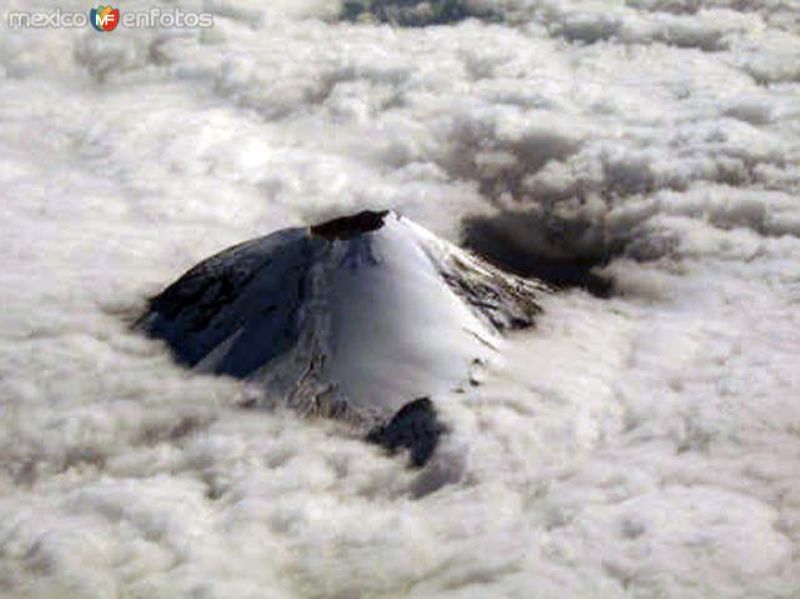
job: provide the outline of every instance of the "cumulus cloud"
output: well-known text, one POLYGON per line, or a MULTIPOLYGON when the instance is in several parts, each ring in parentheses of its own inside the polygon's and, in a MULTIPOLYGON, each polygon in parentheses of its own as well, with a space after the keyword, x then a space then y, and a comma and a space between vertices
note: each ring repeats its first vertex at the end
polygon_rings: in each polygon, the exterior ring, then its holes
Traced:
MULTIPOLYGON (((0 40, 0 276, 4 292, 0 328, 0 592, 17 596, 264 596, 442 595, 513 595, 536 589, 540 596, 794 597, 800 592, 797 371, 800 154, 796 7, 780 0, 646 0, 610 3, 515 0, 462 2, 473 18, 416 28, 342 19, 343 2, 182 3, 215 12, 215 28, 205 31, 4 30, 0 40), (172 363, 164 348, 132 333, 127 325, 162 285, 216 250, 281 227, 324 220, 362 207, 396 209, 457 242, 478 222, 492 231, 478 250, 523 264, 581 265, 575 283, 589 285, 589 274, 614 283, 606 301, 574 289, 551 297, 536 330, 514 338, 503 366, 491 367, 478 387, 434 398, 452 432, 429 468, 417 475, 330 423, 304 421, 289 413, 242 410, 253 392, 243 384, 188 374, 172 363)), ((62 9, 86 10, 84 4, 64 1, 62 9)))

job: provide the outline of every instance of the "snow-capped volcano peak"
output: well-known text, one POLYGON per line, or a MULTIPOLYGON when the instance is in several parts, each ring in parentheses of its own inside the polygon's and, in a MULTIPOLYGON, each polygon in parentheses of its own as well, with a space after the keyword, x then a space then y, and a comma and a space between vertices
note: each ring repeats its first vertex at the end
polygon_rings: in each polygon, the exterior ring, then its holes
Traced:
POLYGON ((405 218, 389 212, 365 212, 308 228, 291 228, 230 248, 193 268, 151 302, 151 309, 140 322, 140 328, 167 342, 179 360, 198 370, 234 376, 258 383, 270 398, 279 398, 307 413, 338 416, 367 424, 385 420, 414 398, 450 391, 468 378, 471 367, 496 357, 504 330, 529 326, 538 310, 537 297, 545 287, 501 272, 405 218))

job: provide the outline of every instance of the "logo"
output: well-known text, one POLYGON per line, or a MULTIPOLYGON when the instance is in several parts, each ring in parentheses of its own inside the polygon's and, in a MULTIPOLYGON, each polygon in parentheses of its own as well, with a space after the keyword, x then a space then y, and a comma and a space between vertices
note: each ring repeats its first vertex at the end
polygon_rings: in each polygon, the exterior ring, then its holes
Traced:
MULTIPOLYGON (((11 11, 3 14, 0 7, 0 23, 5 19, 10 29, 32 28, 36 29, 57 28, 78 29, 90 26, 100 32, 111 32, 118 28, 159 29, 177 29, 210 28, 214 26, 214 13, 203 11, 191 11, 178 8, 167 10, 156 7, 145 10, 126 10, 124 14, 108 5, 100 5, 96 9, 75 11, 66 11, 59 8, 47 10, 19 11, 11 11)), ((5 0, 0 0, 1 8, 5 0)))
POLYGON ((106 32, 110 32, 117 28, 120 21, 120 13, 119 9, 114 9, 110 6, 101 6, 90 10, 90 21, 92 25, 97 31, 106 32))

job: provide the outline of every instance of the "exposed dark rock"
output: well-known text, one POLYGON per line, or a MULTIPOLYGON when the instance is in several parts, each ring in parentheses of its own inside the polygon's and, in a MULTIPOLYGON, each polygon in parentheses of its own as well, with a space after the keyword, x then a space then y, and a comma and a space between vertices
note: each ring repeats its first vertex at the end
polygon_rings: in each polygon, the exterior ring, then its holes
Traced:
POLYGON ((409 451, 411 465, 418 467, 424 466, 433 454, 439 442, 440 436, 446 432, 446 428, 438 419, 433 404, 429 398, 420 398, 405 405, 389 422, 374 429, 367 436, 367 441, 383 447, 392 453, 405 449, 409 451))
POLYGON ((501 332, 526 329, 535 326, 535 319, 541 312, 541 308, 526 286, 520 285, 518 280, 500 276, 496 276, 496 272, 486 272, 483 277, 467 278, 458 275, 458 271, 449 271, 443 268, 440 273, 447 284, 463 300, 490 322, 495 329, 501 332))
POLYGON ((344 240, 351 239, 362 234, 378 230, 384 226, 384 220, 389 213, 386 211, 377 212, 371 211, 363 211, 353 216, 338 218, 319 225, 312 226, 310 230, 314 236, 323 238, 330 241, 335 240, 344 240))
POLYGON ((244 378, 266 362, 287 350, 297 339, 299 331, 292 313, 301 302, 305 291, 305 274, 312 257, 313 243, 301 229, 289 229, 277 236, 258 239, 235 246, 199 264, 150 301, 150 311, 134 326, 153 336, 162 338, 170 345, 178 361, 191 367, 196 366, 245 322, 259 323, 242 334, 240 341, 225 358, 215 365, 214 372, 244 378), (254 276, 266 267, 272 270, 271 277, 254 282, 254 276))

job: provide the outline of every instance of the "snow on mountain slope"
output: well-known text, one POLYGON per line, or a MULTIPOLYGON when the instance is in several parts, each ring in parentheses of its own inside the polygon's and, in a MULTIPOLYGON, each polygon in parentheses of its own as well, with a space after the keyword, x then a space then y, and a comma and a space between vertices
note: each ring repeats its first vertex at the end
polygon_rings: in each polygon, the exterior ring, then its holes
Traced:
POLYGON ((304 413, 336 416, 372 425, 385 420, 418 397, 451 392, 467 383, 473 370, 501 356, 500 331, 532 326, 539 309, 537 300, 546 287, 499 271, 394 213, 364 212, 307 229, 286 229, 234 247, 199 264, 154 299, 136 327, 166 341, 180 361, 199 370, 246 379, 262 387, 271 403, 292 405, 304 413))
MULTIPOLYGON (((800 33, 796 0, 461 1, 471 12, 489 6, 496 16, 411 29, 342 18, 343 3, 331 0, 203 2, 216 16, 211 30, 9 30, 0 19, 0 594, 11 597, 335 597, 339 596, 789 598, 800 596, 800 407, 797 356, 800 351, 800 33), (543 298, 535 330, 508 335, 501 368, 489 366, 482 386, 433 397, 450 432, 427 467, 415 472, 328 421, 301 419, 291 411, 242 410, 250 397, 247 384, 178 368, 166 348, 129 330, 148 298, 206 256, 269 231, 306 225, 368 208, 395 209, 433 232, 525 274, 580 266, 570 281, 610 280, 608 300, 574 289, 543 298)), ((53 9, 53 1, 0 0, 0 10, 53 9)), ((83 2, 60 0, 61 9, 88 10, 83 2)), ((130 0, 121 10, 150 8, 150 2, 130 0)))

